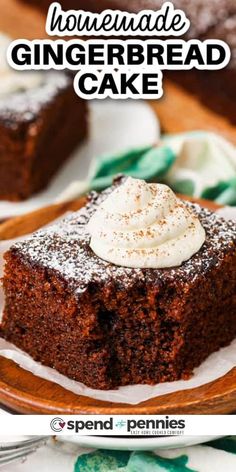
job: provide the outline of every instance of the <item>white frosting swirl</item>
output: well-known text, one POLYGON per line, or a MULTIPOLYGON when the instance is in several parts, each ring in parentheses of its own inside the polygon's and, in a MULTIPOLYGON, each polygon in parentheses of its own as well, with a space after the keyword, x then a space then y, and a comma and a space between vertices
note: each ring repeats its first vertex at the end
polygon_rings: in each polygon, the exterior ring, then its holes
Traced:
POLYGON ((168 186, 161 184, 148 184, 142 180, 128 178, 125 182, 111 193, 108 197, 98 208, 88 223, 88 230, 91 236, 90 246, 97 256, 107 261, 120 266, 135 268, 167 268, 181 265, 200 249, 205 240, 205 232, 197 216, 194 215, 186 204, 176 197, 172 190, 168 186))
POLYGON ((13 69, 8 65, 6 55, 7 49, 10 44, 11 40, 9 37, 1 33, 0 34, 0 99, 12 93, 22 90, 26 90, 36 88, 42 84, 44 75, 41 73, 33 71, 17 71, 13 69))

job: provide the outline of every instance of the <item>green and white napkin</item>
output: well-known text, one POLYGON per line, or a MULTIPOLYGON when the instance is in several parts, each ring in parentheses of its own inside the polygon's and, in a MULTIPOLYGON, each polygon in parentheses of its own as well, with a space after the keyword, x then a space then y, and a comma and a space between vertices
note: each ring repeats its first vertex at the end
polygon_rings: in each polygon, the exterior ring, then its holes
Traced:
POLYGON ((97 156, 92 162, 87 180, 72 182, 63 193, 59 195, 57 201, 63 201, 73 199, 90 190, 101 190, 111 185, 114 177, 119 173, 150 181, 155 181, 167 183, 176 191, 190 196, 206 198, 225 205, 236 205, 236 148, 222 137, 208 132, 199 131, 172 135, 164 135, 156 146, 148 146, 129 149, 119 153, 97 156))
POLYGON ((150 452, 133 452, 105 450, 89 451, 70 449, 60 444, 58 448, 48 446, 40 449, 34 454, 28 457, 24 463, 14 464, 3 467, 2 472, 101 472, 221 472, 225 471, 230 472, 235 472, 236 468, 236 437, 229 437, 220 439, 201 445, 171 450, 159 450, 154 453, 150 452))
POLYGON ((203 445, 174 450, 159 451, 155 453, 147 452, 104 451, 98 451, 78 457, 74 472, 169 472, 223 472, 224 469, 228 472, 232 472, 236 470, 236 443, 235 438, 225 438, 203 445))

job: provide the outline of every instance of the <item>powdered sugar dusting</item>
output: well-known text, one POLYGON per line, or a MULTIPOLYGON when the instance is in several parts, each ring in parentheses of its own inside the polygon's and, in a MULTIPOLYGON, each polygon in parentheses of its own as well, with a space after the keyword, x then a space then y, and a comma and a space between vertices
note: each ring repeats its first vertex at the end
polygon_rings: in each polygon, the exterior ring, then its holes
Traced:
MULTIPOLYGON (((206 33, 208 29, 223 20, 229 17, 231 14, 236 12, 236 6, 234 0, 180 0, 172 0, 172 2, 176 8, 183 10, 192 23, 188 35, 192 37, 206 33)), ((156 10, 160 9, 164 2, 164 0, 129 0, 129 2, 126 0, 110 0, 105 3, 112 5, 110 7, 116 8, 118 7, 124 10, 132 11, 136 12, 145 9, 149 9, 156 10)))
MULTIPOLYGON (((230 65, 235 67, 236 55, 236 21, 235 17, 236 13, 236 0, 172 0, 172 2, 176 8, 183 10, 191 24, 190 28, 186 35, 189 38, 197 39, 198 38, 202 39, 213 38, 225 40, 229 45, 232 50, 233 60, 230 65)), ((108 0, 101 2, 101 6, 97 7, 97 11, 107 8, 119 9, 131 12, 138 12, 145 9, 155 11, 161 8, 165 1, 166 0, 128 0, 108 0)))
POLYGON ((41 109, 43 107, 50 103, 57 94, 68 86, 71 80, 64 72, 45 72, 45 79, 39 87, 14 93, 5 97, 1 97, 0 102, 0 120, 3 120, 5 124, 13 125, 20 120, 20 122, 25 121, 32 121, 37 115, 41 109))
MULTIPOLYGON (((213 39, 219 39, 224 41, 230 46, 231 52, 231 56, 230 67, 236 68, 236 14, 235 14, 226 19, 226 20, 219 23, 213 28, 209 30, 207 35, 206 38, 213 39)), ((236 10, 236 6, 235 4, 235 8, 236 10)))
POLYGON ((172 284, 176 281, 186 283, 195 280, 199 275, 206 274, 211 268, 220 264, 226 253, 236 251, 236 222, 226 221, 215 214, 203 209, 197 205, 188 203, 192 210, 199 218, 206 232, 206 240, 200 251, 179 267, 170 269, 133 269, 115 266, 100 259, 93 253, 89 246, 90 237, 87 231, 87 223, 99 204, 101 203, 111 190, 108 190, 99 195, 94 192, 90 195, 90 200, 86 207, 77 212, 72 213, 60 222, 35 233, 26 241, 15 244, 12 249, 23 257, 30 264, 45 268, 49 271, 54 271, 66 281, 75 294, 79 296, 92 284, 101 287, 111 282, 119 289, 130 288, 142 280, 147 283, 159 284, 166 282, 172 284))

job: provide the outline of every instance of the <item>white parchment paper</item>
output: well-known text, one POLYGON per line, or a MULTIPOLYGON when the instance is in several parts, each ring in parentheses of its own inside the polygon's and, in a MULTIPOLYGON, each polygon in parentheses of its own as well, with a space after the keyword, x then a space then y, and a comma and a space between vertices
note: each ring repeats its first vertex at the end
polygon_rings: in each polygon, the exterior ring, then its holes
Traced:
MULTIPOLYGON (((196 369, 191 379, 172 382, 168 382, 152 386, 146 385, 140 385, 121 387, 116 390, 103 391, 91 389, 80 383, 69 379, 53 369, 46 367, 35 361, 29 356, 11 344, 0 338, 0 355, 12 360, 25 369, 38 376, 56 383, 76 394, 81 395, 100 400, 123 403, 134 405, 152 398, 182 390, 186 390, 198 387, 213 381, 223 376, 236 366, 236 339, 232 342, 230 346, 223 348, 210 356, 196 369)), ((2 272, 3 266, 3 262, 2 255, 11 245, 13 241, 9 241, 0 243, 0 272, 2 272)), ((227 208, 219 212, 226 218, 236 219, 236 209, 227 208)), ((2 311, 4 301, 2 289, 0 295, 0 314, 2 311)))

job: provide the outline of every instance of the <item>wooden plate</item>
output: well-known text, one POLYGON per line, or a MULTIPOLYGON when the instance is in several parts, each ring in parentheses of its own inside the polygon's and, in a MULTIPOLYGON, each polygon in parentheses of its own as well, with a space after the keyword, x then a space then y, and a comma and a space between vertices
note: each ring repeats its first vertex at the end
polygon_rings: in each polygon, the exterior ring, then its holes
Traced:
MULTIPOLYGON (((0 403, 21 413, 70 414, 185 414, 223 414, 230 413, 236 410, 236 368, 220 379, 198 388, 166 395, 147 401, 135 406, 100 401, 76 395, 55 384, 37 377, 19 367, 10 360, 0 357, 0 403)), ((84 203, 84 198, 75 201, 47 207, 26 215, 12 219, 0 225, 0 240, 9 239, 29 233, 41 227, 67 211, 79 209, 84 203)), ((218 208, 213 202, 201 201, 202 206, 212 209, 218 208)))
MULTIPOLYGON (((197 389, 179 392, 148 401, 135 406, 107 403, 75 395, 54 384, 36 377, 20 368, 12 362, 0 357, 0 400, 4 405, 22 413, 80 414, 84 413, 91 414, 95 413, 108 414, 140 414, 145 413, 150 414, 185 413, 218 414, 229 413, 236 410, 236 368, 221 379, 197 389)), ((152 102, 153 107, 158 115, 163 129, 167 132, 182 132, 186 130, 203 129, 218 131, 236 143, 236 129, 225 119, 206 108, 192 96, 179 87, 165 80, 165 95, 162 100, 152 102), (189 110, 187 114, 181 113, 183 109, 189 110)), ((45 16, 37 10, 15 0, 0 0, 0 29, 15 38, 24 37, 31 39, 45 37, 45 16)), ((69 210, 74 210, 80 207, 83 202, 79 200, 67 204, 52 206, 24 216, 10 220, 0 225, 0 239, 10 239, 33 231, 69 210)), ((203 201, 203 205, 215 209, 214 204, 203 201)))
POLYGON ((164 85, 164 95, 160 100, 150 101, 151 104, 160 121, 161 129, 166 133, 182 133, 186 131, 204 130, 217 133, 223 136, 234 144, 236 144, 236 126, 231 123, 228 119, 212 110, 199 101, 198 98, 180 86, 174 83, 169 80, 165 80, 164 85), (183 112, 187 109, 187 113, 183 112))

